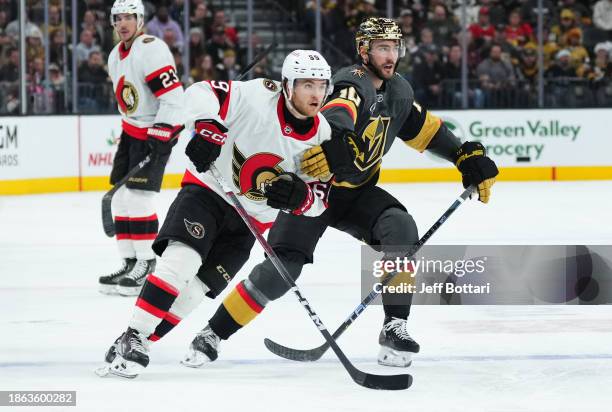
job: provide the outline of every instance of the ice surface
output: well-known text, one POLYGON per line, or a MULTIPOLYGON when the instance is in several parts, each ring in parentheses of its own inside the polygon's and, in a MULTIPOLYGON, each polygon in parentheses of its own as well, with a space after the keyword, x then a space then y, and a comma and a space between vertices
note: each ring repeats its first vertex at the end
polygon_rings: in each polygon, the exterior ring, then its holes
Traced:
MULTIPOLYGON (((99 206, 102 193, 74 193, 0 198, 0 390, 77 390, 77 408, 63 408, 70 411, 235 411, 608 411, 612 410, 612 306, 470 306, 456 307, 414 306, 408 328, 423 348, 408 371, 414 376, 414 387, 402 392, 373 391, 354 385, 330 351, 320 362, 307 364, 284 361, 268 352, 261 341, 267 336, 283 344, 306 348, 320 345, 323 340, 291 293, 270 305, 258 319, 223 345, 219 360, 204 370, 187 369, 178 363, 194 334, 202 327, 221 301, 206 301, 193 315, 152 348, 150 367, 136 380, 97 377, 92 370, 101 364, 105 350, 126 326, 135 299, 103 296, 97 292, 97 277, 118 267, 114 242, 103 235, 99 206)), ((430 243, 511 244, 612 244, 611 204, 612 182, 500 183, 495 186, 491 205, 468 201, 437 233, 430 243)), ((305 268, 298 285, 328 327, 333 330, 359 302, 359 242, 342 233, 329 229, 316 251, 315 264, 305 268)), ((404 202, 423 234, 462 190, 457 184, 388 185, 384 186, 404 202)), ((399 373, 403 371, 379 366, 375 363, 382 308, 370 307, 338 342, 358 368, 379 373, 399 373)), ((247 265, 237 278, 242 279, 262 257, 262 249, 256 246, 247 265)), ((176 191, 163 191, 157 202, 162 217, 176 191)))

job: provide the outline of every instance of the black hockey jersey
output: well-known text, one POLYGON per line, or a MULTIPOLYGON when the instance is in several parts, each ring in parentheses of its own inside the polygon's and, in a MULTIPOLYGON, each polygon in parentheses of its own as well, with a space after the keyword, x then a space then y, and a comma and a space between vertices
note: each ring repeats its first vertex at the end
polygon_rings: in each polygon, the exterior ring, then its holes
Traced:
POLYGON ((440 128, 442 123, 440 119, 430 113, 414 101, 414 93, 409 83, 398 74, 384 82, 380 90, 375 89, 367 71, 359 64, 340 69, 333 77, 334 91, 324 106, 322 112, 334 131, 334 138, 342 134, 343 130, 354 131, 361 140, 363 150, 356 156, 355 165, 360 173, 348 175, 335 175, 334 185, 346 187, 357 187, 366 183, 376 184, 384 154, 388 152, 396 137, 411 147, 421 152, 425 150, 440 128))

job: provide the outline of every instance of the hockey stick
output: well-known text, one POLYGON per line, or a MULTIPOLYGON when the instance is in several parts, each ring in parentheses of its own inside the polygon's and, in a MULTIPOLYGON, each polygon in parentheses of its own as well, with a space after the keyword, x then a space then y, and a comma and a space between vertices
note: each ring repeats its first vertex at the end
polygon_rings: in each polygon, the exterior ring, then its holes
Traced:
MULTIPOLYGON (((114 194, 131 178, 145 167, 152 159, 152 154, 149 154, 125 176, 119 181, 103 196, 101 205, 102 221, 104 232, 109 237, 113 237, 115 234, 114 220, 113 219, 111 205, 114 194)), ((275 48, 277 47, 277 43, 274 42, 258 54, 251 63, 246 66, 236 78, 235 81, 241 81, 253 68, 257 64, 275 48)), ((172 139, 176 139, 184 127, 183 126, 172 139)))
POLYGON ((270 245, 262 235, 256 228, 247 212, 236 195, 227 184, 222 176, 214 164, 210 166, 210 171, 226 193, 236 210, 249 229, 256 238, 263 248, 265 252, 285 282, 289 285, 301 304, 302 304, 315 325, 323 336, 353 380, 358 384, 365 387, 373 389, 399 390, 409 388, 412 383, 412 376, 408 374, 394 375, 376 375, 363 372, 359 370, 351 363, 332 337, 320 318, 312 308, 306 298, 303 296, 298 287, 288 273, 286 268, 270 245))
MULTIPOLYGON (((303 350, 286 347, 275 342, 265 337, 264 344, 269 350, 276 355, 290 360, 306 362, 317 361, 329 348, 329 340, 322 345, 316 348, 303 350)), ((475 190, 474 186, 470 186, 465 190, 443 214, 411 249, 405 256, 412 257, 430 238, 439 228, 443 224, 475 190)), ((381 293, 373 290, 353 311, 331 336, 334 340, 338 339, 374 299, 381 293)), ((382 286, 387 285, 399 272, 392 272, 381 283, 382 286)))

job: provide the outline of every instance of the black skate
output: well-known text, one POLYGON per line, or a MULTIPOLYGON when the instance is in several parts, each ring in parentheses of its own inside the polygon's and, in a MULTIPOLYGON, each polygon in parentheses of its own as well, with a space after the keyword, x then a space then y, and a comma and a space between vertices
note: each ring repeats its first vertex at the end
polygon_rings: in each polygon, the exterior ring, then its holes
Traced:
POLYGON ((407 367, 411 365, 412 361, 412 354, 419 352, 420 348, 419 344, 411 338, 406 329, 406 320, 393 317, 386 317, 385 322, 379 336, 379 343, 381 347, 378 358, 378 363, 382 365, 388 366, 407 367))
POLYGON ((110 347, 107 351, 105 355, 105 361, 106 363, 111 364, 115 358, 117 354, 119 344, 125 333, 125 332, 120 335, 110 347))
POLYGON ((137 296, 140 292, 141 288, 145 281, 147 276, 155 270, 156 262, 154 258, 150 260, 138 260, 130 272, 121 279, 120 279, 116 289, 119 294, 123 296, 137 296))
POLYGON ((188 351, 181 363, 186 366, 194 368, 198 368, 203 366, 206 363, 215 361, 218 357, 219 344, 221 339, 212 330, 208 324, 203 330, 198 333, 191 343, 188 351))
POLYGON ((142 370, 148 366, 149 360, 149 350, 147 338, 136 330, 128 327, 127 331, 123 334, 119 342, 116 347, 117 350, 116 355, 109 368, 109 373, 119 376, 129 378, 135 378, 142 370))
POLYGON ((116 287, 120 280, 128 274, 133 268, 136 263, 136 258, 125 258, 123 260, 122 267, 117 270, 109 275, 99 277, 99 291, 104 294, 109 294, 109 295, 117 293, 116 287))

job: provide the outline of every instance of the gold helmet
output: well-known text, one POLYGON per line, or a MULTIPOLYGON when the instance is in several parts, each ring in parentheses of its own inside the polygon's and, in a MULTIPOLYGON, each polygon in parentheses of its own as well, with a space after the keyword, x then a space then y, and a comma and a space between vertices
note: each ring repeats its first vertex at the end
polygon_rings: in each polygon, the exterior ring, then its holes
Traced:
POLYGON ((357 54, 359 54, 361 45, 365 47, 366 51, 369 51, 370 43, 373 40, 398 40, 399 52, 400 57, 403 57, 405 50, 403 36, 400 27, 394 20, 387 18, 369 17, 360 24, 355 39, 357 54))

